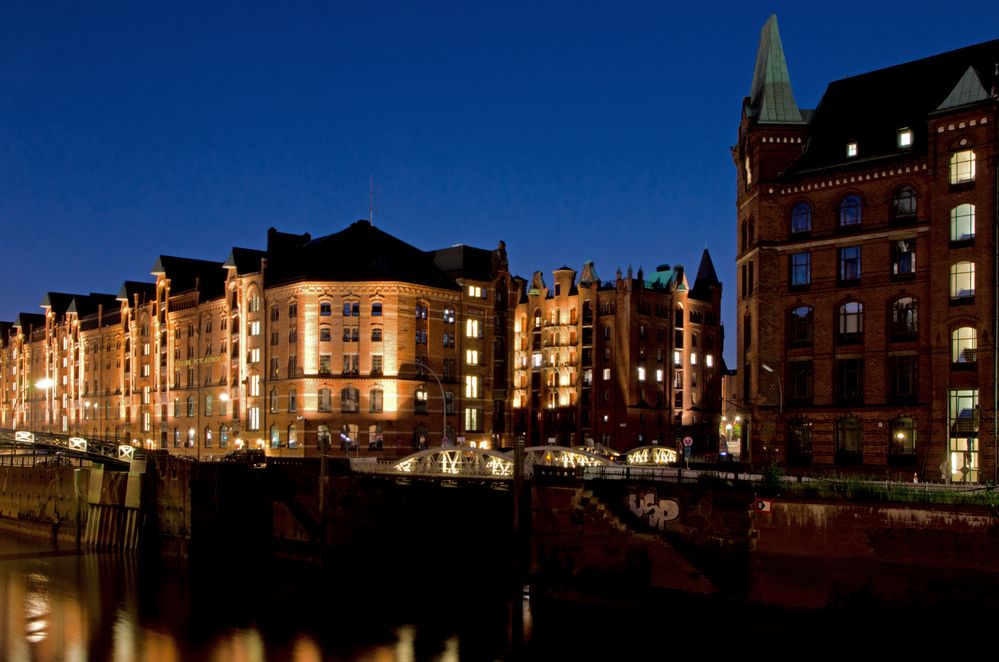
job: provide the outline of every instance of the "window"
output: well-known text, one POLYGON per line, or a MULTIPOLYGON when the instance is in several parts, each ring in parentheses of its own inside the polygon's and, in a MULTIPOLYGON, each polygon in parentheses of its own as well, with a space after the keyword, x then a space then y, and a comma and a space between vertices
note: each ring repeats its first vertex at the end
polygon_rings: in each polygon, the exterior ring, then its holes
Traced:
POLYGON ((478 350, 468 349, 470 350, 466 350, 466 365, 479 365, 479 354, 478 350))
POLYGON ((976 329, 972 327, 961 327, 954 330, 951 335, 951 359, 953 364, 960 365, 974 365, 977 360, 977 336, 976 329))
POLYGON ((273 323, 273 321, 279 321, 280 317, 280 308, 277 306, 272 306, 270 319, 273 323))
POLYGON ((893 302, 891 308, 890 330, 891 334, 894 339, 910 339, 915 337, 917 333, 917 300, 911 297, 902 297, 893 302))
POLYGON ((295 377, 297 374, 297 355, 291 354, 288 358, 288 377, 295 377))
POLYGON ((355 375, 359 373, 359 354, 343 354, 342 374, 348 374, 355 375))
POLYGON ((678 366, 682 365, 682 353, 679 351, 674 351, 673 355, 674 359, 674 364, 678 366))
POLYGON ((381 375, 383 371, 383 354, 371 354, 371 375, 381 375))
POLYGON ((897 138, 897 142, 899 149, 906 150, 912 148, 913 134, 911 130, 907 128, 903 128, 898 131, 897 138))
POLYGON ((971 150, 963 150, 953 154, 950 159, 950 184, 957 184, 974 181, 976 173, 975 170, 975 153, 971 150))
POLYGON ((317 412, 331 412, 331 390, 327 388, 319 388, 317 395, 317 412))
POLYGON ((450 307, 445 307, 443 310, 443 321, 447 324, 454 324, 456 319, 455 312, 454 308, 450 307))
POLYGON ((790 311, 788 324, 789 342, 793 345, 802 346, 811 344, 813 336, 813 308, 809 306, 800 306, 790 311))
POLYGON ((482 328, 479 320, 470 318, 466 320, 466 337, 473 338, 482 338, 482 328))
POLYGON ((893 276, 902 277, 913 275, 915 271, 916 243, 916 239, 906 239, 893 242, 892 247, 892 270, 893 276))
POLYGON ((209 394, 205 396, 204 410, 207 417, 213 415, 213 396, 209 394))
POLYGON ((272 388, 269 393, 269 409, 271 413, 278 413, 278 402, 279 398, 277 388, 272 388))
POLYGON ((863 400, 863 360, 859 358, 836 359, 836 393, 838 402, 843 404, 858 403, 863 400))
POLYGON ((249 376, 249 395, 255 397, 260 395, 260 374, 254 374, 249 376))
POLYGON ((331 354, 321 354, 319 358, 319 374, 327 375, 331 373, 331 354))
POLYGON ((805 465, 811 463, 812 455, 811 422, 805 419, 799 417, 788 420, 788 463, 796 465, 805 465))
POLYGON ((428 334, 426 329, 419 329, 419 328, 415 330, 415 345, 426 345, 428 342, 428 334))
POLYGON ((261 299, 258 293, 254 292, 249 295, 248 308, 249 312, 259 312, 261 299))
POLYGON ((341 389, 341 412, 348 413, 359 412, 359 390, 353 387, 349 386, 341 389))
POLYGON ((252 431, 256 431, 260 430, 260 411, 259 407, 250 407, 248 410, 248 429, 252 431))
POLYGON ((421 386, 415 391, 414 401, 415 399, 414 406, 416 413, 427 413, 428 405, 428 393, 425 387, 421 386))
POLYGON ((955 242, 972 240, 975 236, 975 205, 965 203, 952 208, 950 214, 951 226, 950 241, 955 242))
POLYGON ((643 366, 637 366, 637 377, 639 382, 644 382, 646 379, 646 368, 643 366))
POLYGON ((606 381, 610 380, 611 376, 611 372, 610 368, 604 368, 602 371, 602 376, 604 381, 606 381))
POLYGON ((813 368, 812 361, 808 360, 806 361, 793 361, 788 364, 788 397, 791 403, 801 405, 809 405, 812 403, 813 391, 813 368))
POLYGON ((251 348, 248 353, 248 363, 258 363, 260 360, 260 348, 251 348))
POLYGON ((254 336, 259 336, 261 329, 261 323, 258 319, 250 322, 249 329, 249 335, 254 336))
POLYGON ((892 208, 892 216, 893 220, 900 220, 915 219, 917 210, 917 200, 915 190, 907 186, 898 190, 893 197, 892 208))
POLYGON ((446 331, 442 333, 442 346, 446 348, 453 348, 455 345, 455 334, 452 332, 448 332, 446 331))
POLYGON ((979 452, 978 444, 980 418, 978 389, 954 389, 949 392, 949 425, 950 475, 952 481, 959 482, 967 481, 975 483, 978 479, 979 452))
POLYGON ((838 310, 838 326, 839 340, 842 342, 856 340, 863 334, 863 303, 852 301, 841 305, 838 310))
POLYGON ((478 408, 465 408, 465 423, 464 427, 466 432, 478 432, 482 431, 482 410, 478 408))
POLYGON ((371 306, 371 316, 375 317, 378 316, 382 316, 382 302, 374 302, 371 306))
POLYGON ((696 352, 691 352, 689 361, 691 366, 697 365, 698 360, 698 356, 696 352))
POLYGON ((812 221, 812 209, 810 204, 806 202, 801 202, 793 208, 791 216, 791 233, 801 233, 811 231, 812 221))
POLYGON ((960 261, 951 266, 950 281, 950 296, 951 300, 959 300, 963 299, 968 300, 973 299, 975 294, 975 266, 973 262, 967 261, 960 261))
POLYGON ((424 303, 416 303, 415 308, 415 315, 416 319, 427 319, 429 310, 428 304, 424 303))
POLYGON ((913 355, 889 356, 889 382, 888 387, 889 398, 894 401, 913 401, 916 396, 917 356, 913 355))
POLYGON ((278 429, 276 424, 272 424, 269 429, 270 445, 271 448, 278 448, 280 445, 280 438, 278 429))
POLYGON ((479 398, 479 377, 472 375, 466 375, 465 380, 465 398, 479 398))
POLYGON ((186 401, 187 417, 195 417, 195 402, 193 396, 188 396, 186 401))
POLYGON ((810 252, 805 252, 790 255, 790 287, 797 288, 807 287, 810 283, 810 252))
POLYGON ((381 342, 383 338, 382 331, 382 327, 373 327, 371 333, 371 341, 376 342, 381 342))
POLYGON ((289 321, 296 320, 297 316, 297 303, 290 303, 288 309, 288 313, 289 321))
POLYGON ((468 296, 474 298, 486 298, 486 289, 479 286, 468 285, 468 296))
POLYGON ((862 220, 862 208, 861 199, 856 195, 850 195, 842 200, 839 209, 839 227, 848 227, 860 225, 862 220))
POLYGON ((914 419, 903 416, 891 421, 889 445, 889 463, 896 466, 901 463, 891 461, 904 458, 910 461, 903 464, 910 464, 915 462, 916 446, 916 425, 914 419))
POLYGON ((383 391, 379 388, 372 388, 369 393, 369 408, 371 413, 379 413, 383 411, 383 391))
POLYGON ((858 154, 858 146, 857 142, 848 142, 846 148, 846 154, 848 158, 855 158, 858 154))
POLYGON ((288 412, 293 413, 297 411, 297 392, 294 388, 290 388, 288 394, 288 412))
POLYGON ((326 301, 320 303, 320 316, 327 317, 331 316, 332 312, 332 306, 331 302, 326 301))
POLYGON ((859 464, 861 460, 861 430, 859 420, 853 416, 838 420, 836 424, 836 462, 843 464, 859 464))
POLYGON ((288 447, 291 448, 296 448, 298 444, 297 443, 297 429, 294 424, 290 424, 287 429, 288 447))
POLYGON ((852 283, 859 280, 861 276, 861 246, 853 246, 839 249, 839 280, 841 284, 846 283, 852 283))
POLYGON ((325 326, 320 327, 320 335, 319 340, 322 342, 327 342, 331 341, 331 327, 323 325, 325 326))

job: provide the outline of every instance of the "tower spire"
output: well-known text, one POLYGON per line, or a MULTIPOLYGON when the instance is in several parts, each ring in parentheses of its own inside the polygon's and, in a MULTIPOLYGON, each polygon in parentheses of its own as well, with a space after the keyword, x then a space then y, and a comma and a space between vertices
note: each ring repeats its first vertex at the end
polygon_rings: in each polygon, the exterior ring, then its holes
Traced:
POLYGON ((776 14, 772 14, 762 28, 750 95, 749 114, 760 122, 773 123, 802 123, 801 113, 794 99, 779 31, 776 14))

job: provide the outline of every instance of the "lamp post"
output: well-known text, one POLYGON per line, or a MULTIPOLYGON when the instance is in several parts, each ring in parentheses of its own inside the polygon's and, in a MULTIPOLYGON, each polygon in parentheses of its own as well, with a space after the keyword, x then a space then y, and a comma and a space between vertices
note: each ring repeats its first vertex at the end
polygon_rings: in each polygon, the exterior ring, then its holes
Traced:
POLYGON ((398 366, 411 365, 421 369, 427 370, 433 377, 437 383, 440 390, 442 401, 442 414, 443 418, 442 439, 441 446, 445 446, 448 441, 447 437, 446 408, 447 404, 444 390, 441 382, 437 374, 428 366, 424 364, 411 361, 400 361, 398 366))

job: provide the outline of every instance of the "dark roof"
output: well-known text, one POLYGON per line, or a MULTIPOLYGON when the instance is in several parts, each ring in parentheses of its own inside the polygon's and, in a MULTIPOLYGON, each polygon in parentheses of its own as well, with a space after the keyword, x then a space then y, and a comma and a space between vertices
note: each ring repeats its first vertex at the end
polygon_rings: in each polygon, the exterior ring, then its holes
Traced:
POLYGON ((229 268, 235 268, 237 275, 241 275, 259 272, 261 267, 261 259, 267 256, 266 251, 238 247, 234 247, 223 266, 229 268))
POLYGON ((929 116, 942 107, 949 109, 962 102, 972 102, 981 97, 968 73, 970 67, 980 83, 989 89, 995 83, 995 66, 999 59, 999 40, 993 40, 915 61, 836 81, 829 85, 810 123, 806 150, 786 174, 798 174, 829 167, 841 167, 847 164, 863 164, 906 155, 923 155, 927 153, 928 140, 926 123, 929 116), (913 131, 913 143, 910 149, 901 152, 897 142, 897 131, 906 127, 913 131), (858 143, 858 156, 847 159, 845 146, 850 142, 858 143))
POLYGON ((80 295, 66 293, 52 292, 47 292, 43 297, 40 306, 45 307, 49 307, 56 316, 57 320, 61 319, 69 309, 75 297, 80 295))
POLYGON ((493 255, 492 251, 463 245, 457 245, 447 248, 433 251, 434 262, 439 269, 452 278, 465 278, 473 280, 488 281, 492 279, 492 269, 493 255))
POLYGON ((32 328, 45 328, 45 315, 36 313, 26 313, 22 312, 18 316, 14 323, 14 327, 20 327, 23 332, 28 332, 32 328))
POLYGON ((271 226, 267 233, 267 253, 279 253, 287 251, 295 247, 300 246, 311 241, 311 236, 309 233, 297 234, 281 232, 271 226))
POLYGON ((10 332, 13 327, 14 326, 12 322, 0 321, 0 342, 3 346, 7 345, 10 332))
POLYGON ((117 296, 118 301, 127 301, 130 305, 134 303, 135 297, 138 293, 140 303, 144 303, 153 299, 156 291, 156 285, 153 283, 133 281, 125 281, 122 285, 117 296))
POLYGON ((89 315, 95 315, 101 312, 102 305, 104 313, 114 310, 120 309, 120 303, 116 295, 107 294, 91 293, 92 294, 75 296, 67 311, 76 313, 79 318, 83 318, 89 315))
POLYGON ((161 255, 150 272, 154 274, 164 274, 170 281, 170 295, 191 291, 196 289, 200 292, 202 300, 208 300, 224 295, 227 274, 221 262, 161 255))
POLYGON ((722 285, 718 278, 708 250, 706 247, 703 252, 693 287, 690 292, 689 296, 695 299, 707 301, 711 301, 711 288, 721 288, 722 285))
POLYGON ((359 220, 342 231, 299 244, 278 252, 269 252, 265 279, 268 286, 304 280, 321 280, 351 282, 364 281, 396 281, 454 290, 459 289, 456 283, 436 266, 433 253, 424 252, 405 242, 376 228, 368 220, 359 220))

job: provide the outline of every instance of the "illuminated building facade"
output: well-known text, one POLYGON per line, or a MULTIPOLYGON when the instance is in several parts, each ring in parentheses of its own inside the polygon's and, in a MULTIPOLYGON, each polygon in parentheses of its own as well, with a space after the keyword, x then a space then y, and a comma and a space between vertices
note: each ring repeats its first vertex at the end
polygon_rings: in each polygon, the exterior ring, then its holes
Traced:
POLYGON ((816 110, 800 110, 794 101, 775 16, 763 28, 750 95, 744 100, 738 145, 732 149, 738 171, 738 402, 749 415, 748 450, 755 462, 778 461, 803 472, 818 468, 958 482, 996 481, 997 277, 997 102, 999 41, 992 41, 831 83, 816 110))
POLYGON ((614 281, 600 282, 593 263, 586 263, 578 279, 575 271, 565 267, 554 271, 552 287, 546 286, 541 272, 536 272, 530 282, 518 279, 518 300, 514 320, 511 399, 514 434, 524 436, 528 446, 545 444, 601 446, 618 451, 654 444, 673 446, 687 435, 694 440, 696 453, 717 452, 717 425, 720 417, 723 331, 719 321, 722 288, 706 249, 693 288, 689 288, 683 267, 663 265, 647 280, 640 269, 636 277, 618 271, 614 281))
POLYGON ((464 246, 424 252, 391 236, 361 220, 340 232, 319 238, 269 230, 266 250, 234 248, 224 263, 163 256, 153 266, 154 283, 125 282, 118 295, 48 293, 42 301, 43 314, 21 314, 15 322, 0 326, 0 425, 120 441, 208 459, 240 447, 264 447, 270 455, 299 457, 315 454, 324 446, 335 452, 399 456, 423 445, 440 445, 445 435, 450 443, 497 447, 508 437, 506 405, 509 273, 503 244, 495 252, 464 246))

